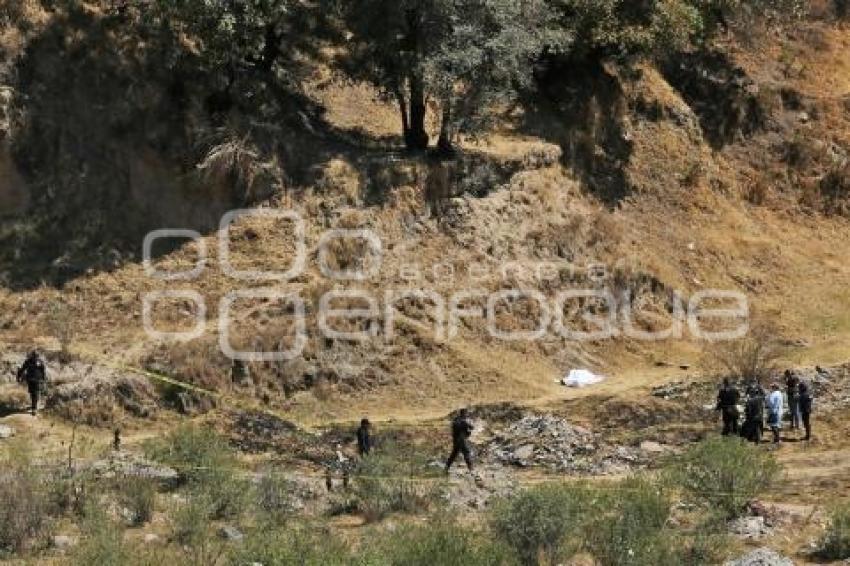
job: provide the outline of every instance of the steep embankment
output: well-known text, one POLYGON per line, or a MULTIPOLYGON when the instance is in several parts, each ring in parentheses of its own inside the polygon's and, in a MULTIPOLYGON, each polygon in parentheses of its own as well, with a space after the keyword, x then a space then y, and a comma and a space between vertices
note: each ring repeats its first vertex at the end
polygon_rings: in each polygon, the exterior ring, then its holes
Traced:
MULTIPOLYGON (((267 210, 296 210, 306 221, 305 271, 289 282, 244 283, 222 271, 215 228, 220 213, 244 202, 244 182, 230 176, 196 177, 198 163, 217 155, 238 165, 251 148, 221 145, 210 155, 186 149, 198 140, 171 135, 198 115, 167 97, 142 105, 143 94, 116 106, 127 92, 122 77, 149 68, 145 59, 95 61, 106 81, 106 114, 80 102, 87 97, 87 80, 70 84, 71 102, 38 97, 39 116, 57 116, 78 105, 89 110, 74 114, 70 129, 45 130, 61 146, 117 148, 116 159, 99 160, 121 169, 115 183, 107 166, 96 171, 106 182, 98 221, 80 220, 96 232, 97 221, 128 228, 120 238, 137 244, 111 252, 107 243, 96 254, 110 256, 106 264, 50 256, 50 267, 35 264, 25 248, 6 259, 8 286, 0 295, 2 338, 9 344, 54 346, 56 334, 65 334, 75 351, 156 369, 208 388, 225 389, 311 421, 352 418, 364 412, 388 416, 431 416, 468 402, 551 400, 564 394, 554 381, 573 366, 589 367, 612 376, 605 389, 617 394, 665 380, 673 371, 655 363, 696 364, 704 344, 689 337, 658 342, 623 338, 586 342, 563 338, 550 326, 542 338, 526 342, 494 339, 484 319, 465 317, 452 340, 438 340, 433 331, 460 290, 535 290, 551 308, 559 291, 589 288, 629 294, 640 312, 637 324, 641 330, 661 330, 669 324, 670 298, 712 288, 745 292, 757 316, 774 322, 794 349, 791 361, 826 363, 847 359, 850 266, 842 259, 850 229, 841 204, 848 198, 845 173, 850 141, 850 74, 846 54, 850 31, 812 20, 789 35, 765 37, 764 47, 722 44, 712 53, 689 54, 627 74, 612 65, 569 105, 558 79, 547 84, 548 104, 508 117, 498 131, 466 142, 459 163, 436 167, 425 159, 356 148, 335 138, 323 138, 304 176, 292 179, 261 204, 267 210), (301 355, 290 361, 251 363, 249 384, 230 383, 230 363, 219 351, 217 331, 219 301, 233 290, 258 287, 296 294, 305 300, 307 341, 301 355), (202 273, 192 282, 162 282, 150 276, 137 261, 147 229, 200 228, 207 254, 202 273), (143 303, 148 292, 185 289, 200 293, 208 310, 202 336, 188 344, 162 344, 143 330, 143 303), (362 289, 375 299, 377 336, 363 344, 328 337, 319 327, 321 299, 329 290, 362 289), (333 268, 378 267, 372 276, 355 284, 335 281, 320 271, 321 236, 330 229, 371 230, 382 243, 379 263, 363 241, 330 241, 327 256, 333 268), (399 301, 398 311, 424 324, 400 323, 392 337, 386 335, 388 292, 415 289, 436 293, 399 301), (447 167, 454 196, 432 211, 426 194, 447 167), (67 281, 64 287, 26 290, 41 274, 67 281), (135 116, 148 126, 119 135, 104 115, 129 125, 135 116), (175 143, 186 145, 176 160, 168 156, 175 143), (174 109, 180 118, 163 124, 174 109)), ((309 93, 331 126, 378 141, 396 129, 396 113, 366 88, 327 83, 328 72, 317 63, 309 93)), ((297 251, 290 223, 253 218, 238 222, 230 234, 231 264, 265 270, 290 265, 297 251)), ((233 342, 239 347, 292 345, 288 307, 275 311, 262 301, 243 301, 234 310, 233 342)), ((51 92, 57 62, 47 57, 59 28, 47 24, 39 41, 31 46, 23 84, 51 92)), ((533 330, 544 313, 538 300, 494 303, 494 321, 500 330, 533 330)), ((191 327, 195 307, 183 297, 153 310, 158 330, 191 327)), ((79 42, 55 51, 81 73, 99 52, 88 49, 99 37, 80 33, 79 42)), ((5 167, 1 179, 28 174, 16 187, 44 184, 69 172, 64 161, 48 170, 5 167)), ((159 270, 186 269, 195 264, 200 244, 189 244, 156 259, 159 270)), ((561 317, 568 328, 592 330, 581 309, 571 308, 561 317)), ((63 224, 47 246, 61 248, 62 234, 76 234, 72 224, 63 224)), ((154 75, 146 87, 166 93, 165 77, 154 75)), ((61 22, 84 30, 101 16, 92 12, 86 21, 61 22)), ((39 138, 31 123, 20 143, 34 143, 39 138)), ((369 320, 350 321, 349 330, 369 328, 369 320)), ((486 298, 472 296, 468 303, 486 307, 486 298)), ((16 242, 31 242, 18 230, 16 242)), ((49 163, 54 153, 38 153, 49 163)))

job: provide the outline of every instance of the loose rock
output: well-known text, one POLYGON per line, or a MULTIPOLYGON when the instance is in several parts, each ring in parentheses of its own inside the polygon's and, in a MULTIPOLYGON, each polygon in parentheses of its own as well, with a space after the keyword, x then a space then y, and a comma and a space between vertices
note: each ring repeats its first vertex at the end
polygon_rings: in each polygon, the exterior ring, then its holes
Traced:
POLYGON ((727 561, 724 566, 794 566, 794 562, 790 559, 781 555, 774 551, 768 548, 761 548, 751 552, 748 554, 735 560, 727 561))

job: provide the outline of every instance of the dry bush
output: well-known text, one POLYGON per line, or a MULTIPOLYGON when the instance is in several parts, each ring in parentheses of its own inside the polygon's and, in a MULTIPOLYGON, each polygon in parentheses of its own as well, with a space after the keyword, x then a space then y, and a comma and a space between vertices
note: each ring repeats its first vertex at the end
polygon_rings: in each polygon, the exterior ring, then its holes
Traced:
POLYGON ((196 167, 205 181, 228 184, 241 191, 246 202, 254 200, 258 195, 257 187, 262 179, 273 185, 282 185, 282 175, 279 165, 276 160, 264 161, 258 149, 246 138, 231 137, 225 141, 211 147, 201 161, 196 167))
POLYGON ((761 324, 752 327, 746 336, 734 341, 718 342, 709 348, 706 361, 710 368, 720 372, 731 379, 745 381, 756 380, 760 381, 768 379, 777 372, 777 365, 784 352, 780 337, 776 329, 769 325, 761 324))
POLYGON ((11 447, 8 460, 0 463, 0 557, 4 551, 19 553, 33 546, 45 544, 51 533, 50 502, 41 477, 30 466, 28 455, 30 451, 28 446, 16 442, 11 447))
POLYGON ((819 186, 820 191, 823 201, 824 213, 846 216, 850 216, 850 163, 831 169, 822 179, 819 186))
POLYGON ((769 184, 763 180, 757 180, 749 185, 745 194, 746 201, 755 206, 760 206, 764 205, 769 194, 769 184))
POLYGON ((48 332, 56 339, 60 347, 60 356, 62 360, 66 360, 70 359, 70 347, 73 341, 75 333, 74 325, 75 317, 71 307, 63 301, 59 300, 54 300, 49 303, 45 314, 45 321, 48 332))

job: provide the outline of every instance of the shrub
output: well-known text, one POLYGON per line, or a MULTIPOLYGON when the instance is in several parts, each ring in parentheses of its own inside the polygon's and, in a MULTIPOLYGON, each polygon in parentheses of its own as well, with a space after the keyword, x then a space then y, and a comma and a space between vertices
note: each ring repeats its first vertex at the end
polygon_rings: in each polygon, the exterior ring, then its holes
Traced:
POLYGON ((696 530, 678 549, 678 563, 693 566, 706 566, 725 563, 730 546, 729 538, 725 523, 717 525, 708 523, 700 525, 696 530))
POLYGON ((214 431, 193 425, 185 425, 178 428, 162 440, 147 444, 147 454, 152 458, 167 464, 177 469, 194 494, 203 496, 210 504, 209 509, 212 518, 219 518, 237 516, 243 511, 250 494, 250 484, 234 475, 237 464, 237 460, 234 452, 226 441, 214 431))
POLYGON ((231 558, 232 564, 261 564, 269 566, 297 564, 303 566, 345 566, 356 562, 347 545, 325 530, 314 530, 304 525, 284 531, 274 530, 260 530, 250 534, 242 546, 233 551, 231 558))
POLYGON ((382 452, 374 454, 362 460, 352 478, 352 492, 356 499, 358 509, 369 523, 380 520, 394 512, 413 513, 426 510, 433 506, 440 498, 441 486, 435 482, 419 482, 409 481, 420 467, 415 459, 408 459, 391 446, 387 446, 382 452))
POLYGON ((523 564, 536 564, 542 558, 549 563, 556 563, 558 558, 565 558, 572 552, 567 547, 567 536, 580 530, 582 516, 592 505, 593 493, 585 488, 565 485, 544 485, 525 490, 511 498, 500 503, 495 507, 491 519, 491 528, 498 538, 510 546, 523 564))
POLYGON ((74 552, 72 562, 84 566, 95 564, 102 566, 123 566, 129 563, 131 556, 130 550, 123 541, 123 533, 119 525, 112 521, 104 510, 96 505, 91 504, 86 507, 85 519, 82 525, 83 537, 81 543, 74 552))
POLYGON ((665 564, 676 565, 680 562, 674 554, 674 540, 664 529, 669 516, 670 506, 669 498, 658 485, 642 478, 631 478, 619 483, 616 497, 605 498, 607 503, 604 508, 597 508, 597 517, 588 524, 585 533, 585 544, 600 566, 639 565, 653 566, 665 564))
POLYGON ((156 496, 156 490, 154 484, 149 479, 134 477, 124 477, 119 488, 119 501, 129 512, 130 523, 136 526, 149 522, 152 517, 154 511, 156 496))
POLYGON ((199 494, 192 494, 187 501, 172 513, 171 519, 172 539, 182 545, 193 547, 201 545, 208 537, 211 525, 210 518, 212 514, 213 503, 206 497, 199 494))
POLYGON ((189 482, 202 482, 217 469, 234 467, 236 461, 234 453, 226 441, 213 430, 189 424, 178 427, 163 439, 150 442, 145 446, 147 456, 164 463, 177 469, 185 480, 189 482))
POLYGON ((760 450, 738 438, 714 437, 693 446, 677 459, 668 470, 668 477, 688 495, 693 499, 707 505, 726 519, 738 517, 744 512, 747 503, 769 487, 780 471, 780 466, 771 454, 760 450))
POLYGON ((459 564, 467 566, 502 566, 515 563, 510 555, 510 549, 495 543, 467 526, 461 526, 449 518, 438 516, 426 525, 404 528, 394 534, 389 543, 380 548, 381 562, 394 566, 453 566, 459 564))
POLYGON ((262 477, 257 486, 256 491, 256 496, 258 507, 274 522, 278 523, 283 522, 292 515, 294 510, 290 496, 294 489, 293 482, 276 472, 272 472, 262 477))
POLYGON ((758 380, 762 381, 768 379, 776 372, 778 359, 783 355, 783 349, 777 338, 778 332, 768 325, 759 324, 752 327, 747 336, 735 341, 717 342, 708 352, 708 357, 711 365, 723 372, 724 376, 734 379, 744 381, 758 380))
POLYGON ((0 507, 0 550, 10 550, 16 552, 21 552, 31 543, 39 539, 46 539, 50 527, 50 523, 47 512, 48 508, 48 503, 40 488, 38 480, 19 470, 10 471, 2 470, 0 474, 0 499, 3 503, 0 507))
POLYGON ((85 474, 77 474, 69 472, 64 468, 53 472, 46 480, 47 497, 50 503, 52 513, 59 515, 72 514, 79 517, 84 516, 89 500, 89 494, 91 490, 92 478, 85 474))
POLYGON ((821 558, 828 560, 841 560, 850 558, 850 504, 846 503, 836 507, 831 512, 828 527, 820 541, 818 552, 821 558))
POLYGON ((34 543, 46 541, 50 534, 51 522, 49 516, 49 500, 44 490, 40 477, 30 468, 26 453, 26 448, 22 446, 20 450, 13 448, 13 453, 9 463, 3 463, 0 467, 0 517, 0 554, 4 551, 21 552, 34 543), (16 455, 20 451, 20 458, 16 455))

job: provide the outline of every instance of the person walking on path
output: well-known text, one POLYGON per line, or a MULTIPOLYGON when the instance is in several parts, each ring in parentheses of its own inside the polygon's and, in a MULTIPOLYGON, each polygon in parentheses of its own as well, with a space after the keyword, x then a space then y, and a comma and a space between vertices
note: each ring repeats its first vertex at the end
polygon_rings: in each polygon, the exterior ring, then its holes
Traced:
POLYGON ((37 351, 33 350, 29 354, 21 367, 17 370, 17 381, 26 383, 31 401, 31 413, 34 417, 37 412, 39 397, 45 385, 47 379, 46 368, 44 363, 37 351))
POLYGON ((473 472, 473 463, 469 440, 473 430, 473 426, 470 422, 467 408, 463 408, 453 420, 451 425, 452 443, 452 451, 446 463, 445 470, 448 475, 451 467, 458 456, 462 455, 469 471, 473 472))

